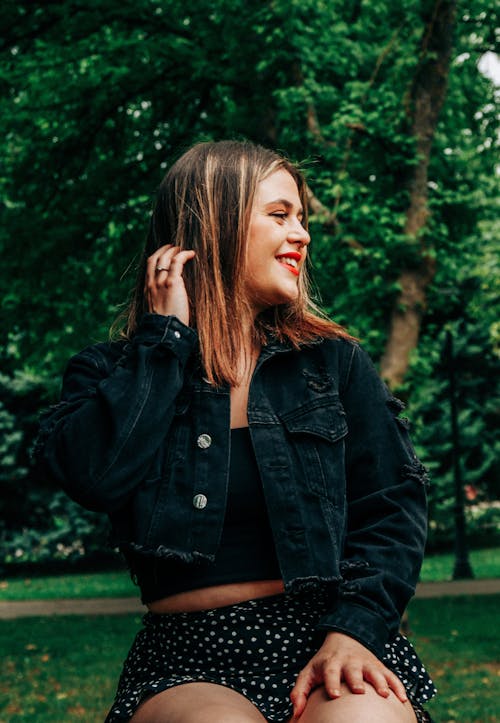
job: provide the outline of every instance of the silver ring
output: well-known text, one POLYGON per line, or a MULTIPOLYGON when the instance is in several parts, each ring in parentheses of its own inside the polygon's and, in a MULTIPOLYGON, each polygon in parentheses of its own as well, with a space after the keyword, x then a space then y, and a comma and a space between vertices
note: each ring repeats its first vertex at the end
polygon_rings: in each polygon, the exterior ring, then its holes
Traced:
POLYGON ((163 271, 167 271, 170 269, 167 267, 163 267, 157 266, 155 270, 155 273, 158 273, 163 271))

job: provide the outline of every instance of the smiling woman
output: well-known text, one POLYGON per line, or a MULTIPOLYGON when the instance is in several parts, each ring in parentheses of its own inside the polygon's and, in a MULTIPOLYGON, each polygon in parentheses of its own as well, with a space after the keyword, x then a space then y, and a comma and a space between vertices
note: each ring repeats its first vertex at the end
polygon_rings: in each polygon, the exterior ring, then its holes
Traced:
POLYGON ((253 309, 255 316, 267 308, 296 301, 299 296, 299 286, 298 281, 302 267, 305 263, 310 236, 303 224, 304 213, 296 182, 287 170, 277 170, 259 183, 256 191, 249 224, 246 257, 245 293, 253 309))
POLYGON ((196 144, 174 164, 160 186, 133 298, 120 340, 90 346, 71 360, 64 379, 61 403, 44 418, 37 448, 38 463, 82 505, 109 513, 115 535, 149 610, 127 658, 107 721, 206 723, 297 720, 304 723, 366 721, 411 723, 430 720, 420 705, 432 696, 434 688, 410 643, 397 633, 400 617, 414 591, 422 559, 426 528, 425 471, 416 458, 406 427, 397 417, 399 406, 378 377, 367 355, 346 331, 320 313, 310 301, 306 268, 309 241, 305 180, 293 164, 271 151, 245 142, 196 144))
MULTIPOLYGON (((194 146, 172 166, 161 184, 156 209, 153 215, 133 301, 128 312, 125 336, 132 337, 144 312, 158 310, 159 297, 152 303, 148 295, 153 293, 158 281, 160 290, 169 277, 156 274, 181 252, 182 278, 186 291, 185 302, 191 326, 197 330, 207 377, 212 383, 238 385, 243 352, 249 357, 266 342, 269 333, 277 333, 281 339, 287 338, 297 349, 299 344, 323 336, 350 336, 341 327, 325 317, 310 299, 306 261, 306 247, 310 239, 307 229, 307 193, 305 180, 293 164, 271 151, 252 144, 228 141, 214 144, 204 143, 194 146), (295 282, 285 274, 281 277, 282 289, 274 289, 278 297, 267 301, 264 286, 276 284, 275 268, 280 252, 297 261, 298 267, 295 282)), ((170 299, 169 313, 173 313, 170 299)))

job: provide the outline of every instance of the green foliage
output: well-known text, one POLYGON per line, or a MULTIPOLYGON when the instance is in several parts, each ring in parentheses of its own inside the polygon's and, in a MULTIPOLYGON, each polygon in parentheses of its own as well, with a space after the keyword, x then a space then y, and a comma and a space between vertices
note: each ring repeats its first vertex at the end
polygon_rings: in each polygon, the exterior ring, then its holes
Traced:
POLYGON ((0 538, 2 549, 0 566, 25 562, 44 562, 54 559, 74 560, 84 555, 88 555, 105 547, 107 538, 107 523, 101 516, 82 509, 61 491, 52 489, 44 480, 34 479, 30 465, 30 451, 38 423, 38 413, 41 407, 46 405, 48 396, 47 382, 42 376, 22 371, 16 371, 13 376, 0 375, 0 472, 0 482, 2 493, 0 500, 0 538))
POLYGON ((37 426, 38 411, 41 405, 47 402, 43 377, 18 370, 11 376, 0 374, 0 481, 2 492, 0 499, 0 533, 2 541, 5 541, 8 526, 19 527, 30 503, 27 498, 27 480, 29 468, 29 447, 37 426))
POLYGON ((299 0, 255 3, 202 0, 188 6, 178 0, 55 2, 7 2, 0 8, 0 20, 6 29, 1 45, 0 103, 2 167, 0 174, 0 247, 1 251, 0 356, 3 376, 0 414, 3 508, 10 526, 1 533, 10 557, 22 548, 29 558, 65 551, 72 555, 92 544, 90 530, 95 521, 29 477, 29 454, 36 410, 57 396, 58 380, 68 357, 88 343, 106 338, 108 327, 129 293, 154 191, 171 160, 196 140, 246 136, 303 161, 312 189, 325 210, 313 214, 311 255, 318 292, 330 314, 357 336, 376 359, 384 350, 389 319, 398 294, 398 276, 404 268, 419 268, 423 251, 436 261, 436 274, 429 291, 418 349, 401 394, 409 400, 415 439, 433 473, 431 500, 434 543, 450 540, 451 469, 446 394, 446 370, 441 361, 442 331, 450 327, 460 341, 460 402, 464 481, 477 487, 481 505, 497 496, 494 433, 500 415, 495 397, 500 338, 495 217, 498 91, 476 68, 482 52, 495 49, 494 14, 486 0, 459 2, 448 91, 433 147, 428 187, 431 216, 424 233, 418 240, 405 234, 409 181, 418 160, 409 117, 411 83, 425 57, 421 51, 431 5, 414 0, 354 2, 299 0), (38 392, 8 391, 35 378, 38 392))
POLYGON ((430 547, 449 545, 453 538, 453 528, 449 523, 453 519, 454 491, 449 374, 449 360, 444 356, 445 330, 453 334, 460 451, 460 475, 472 498, 466 501, 466 516, 471 544, 490 544, 500 538, 500 506, 497 501, 500 497, 500 445, 498 430, 500 420, 499 353, 496 327, 499 269, 491 225, 484 221, 482 227, 491 229, 481 237, 467 237, 460 268, 453 257, 450 263, 455 278, 446 278, 450 267, 440 269, 429 295, 430 310, 424 320, 420 345, 414 354, 410 373, 405 381, 405 392, 411 393, 410 414, 416 420, 415 437, 422 457, 429 467, 433 481, 430 499, 430 547))
MULTIPOLYGON (((105 550, 108 545, 108 523, 103 516, 83 509, 71 500, 61 491, 49 489, 39 491, 30 487, 28 478, 26 500, 30 506, 22 517, 22 527, 10 520, 9 526, 2 526, 2 570, 14 565, 18 566, 22 563, 48 563, 52 561, 66 561, 71 564, 83 557, 90 557, 105 550)), ((96 556, 96 565, 100 556, 96 556)))

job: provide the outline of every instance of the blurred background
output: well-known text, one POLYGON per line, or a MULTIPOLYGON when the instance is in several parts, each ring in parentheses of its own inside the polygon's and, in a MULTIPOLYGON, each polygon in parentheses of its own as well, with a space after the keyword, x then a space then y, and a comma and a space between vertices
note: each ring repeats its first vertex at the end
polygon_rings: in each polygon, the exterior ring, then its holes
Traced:
POLYGON ((39 412, 58 399, 61 375, 69 357, 91 342, 104 339, 130 293, 156 189, 169 164, 197 140, 247 138, 273 148, 302 163, 310 186, 311 256, 318 298, 334 320, 347 326, 371 354, 392 391, 405 400, 416 450, 431 474, 428 554, 448 553, 448 576, 471 577, 468 549, 498 551, 500 544, 499 403, 499 105, 498 8, 486 0, 299 0, 248 2, 241 0, 90 0, 86 2, 5 2, 1 5, 0 78, 1 169, 0 282, 0 573, 5 577, 117 567, 119 558, 107 548, 107 520, 79 508, 46 481, 33 478, 30 458, 39 412))

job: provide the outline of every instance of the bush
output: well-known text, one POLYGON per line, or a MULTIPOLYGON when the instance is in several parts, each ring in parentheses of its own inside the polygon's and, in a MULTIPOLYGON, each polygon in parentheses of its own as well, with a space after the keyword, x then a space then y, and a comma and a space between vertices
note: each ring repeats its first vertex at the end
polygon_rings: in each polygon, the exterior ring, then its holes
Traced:
POLYGON ((46 407, 55 385, 42 377, 23 372, 16 372, 10 376, 0 375, 0 483, 1 487, 0 508, 0 541, 1 545, 0 566, 11 569, 30 563, 44 564, 55 561, 66 561, 72 564, 83 558, 109 559, 108 534, 108 523, 105 516, 85 510, 71 500, 63 492, 34 476, 30 455, 37 429, 39 408, 46 407))

